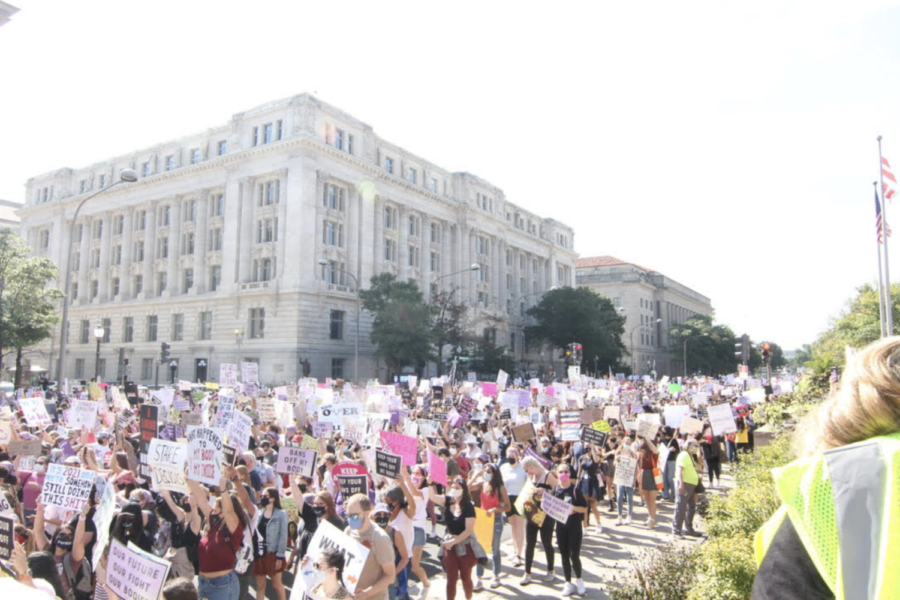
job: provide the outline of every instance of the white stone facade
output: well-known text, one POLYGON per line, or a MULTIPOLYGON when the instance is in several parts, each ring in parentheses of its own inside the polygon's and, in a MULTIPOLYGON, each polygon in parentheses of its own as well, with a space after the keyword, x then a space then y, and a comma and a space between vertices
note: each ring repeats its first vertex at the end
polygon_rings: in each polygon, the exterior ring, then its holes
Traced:
MULTIPOLYGON (((124 348, 132 380, 150 384, 161 342, 169 342, 182 379, 197 380, 205 363, 208 377, 215 380, 220 363, 257 359, 264 384, 296 380, 307 358, 314 377, 353 377, 356 286, 340 269, 353 275, 366 287, 371 275, 387 271, 429 290, 434 282, 470 305, 470 328, 480 335, 488 328, 499 346, 509 346, 515 335, 516 357, 522 357, 516 305, 532 306, 540 293, 555 285, 574 285, 573 229, 555 220, 540 217, 507 201, 502 190, 473 175, 449 172, 378 137, 368 125, 306 93, 236 114, 229 124, 80 169, 64 169, 28 180, 26 206, 20 211, 22 230, 34 251, 64 265, 70 219, 80 199, 114 182, 123 168, 135 168, 140 181, 120 184, 86 203, 79 217, 73 261, 67 377, 91 377, 96 343, 88 332, 103 318, 110 327, 109 341, 102 345, 106 379, 117 378, 117 351, 124 348), (483 269, 447 277, 477 262, 483 269), (324 258, 337 268, 324 268, 317 263, 324 258)), ((378 376, 368 337, 370 318, 362 312, 359 380, 378 376)), ((55 366, 59 332, 44 349, 55 366)))
POLYGON ((579 287, 586 287, 610 299, 616 307, 623 308, 626 319, 623 341, 631 356, 628 360, 636 374, 649 374, 654 370, 659 375, 677 376, 682 374, 683 364, 671 355, 668 331, 673 327, 684 322, 697 314, 711 315, 713 311, 710 299, 655 271, 610 256, 579 258, 576 263, 576 282, 579 287))
POLYGON ((22 207, 22 204, 7 200, 0 199, 0 229, 13 229, 18 232, 20 225, 20 219, 16 212, 22 207))

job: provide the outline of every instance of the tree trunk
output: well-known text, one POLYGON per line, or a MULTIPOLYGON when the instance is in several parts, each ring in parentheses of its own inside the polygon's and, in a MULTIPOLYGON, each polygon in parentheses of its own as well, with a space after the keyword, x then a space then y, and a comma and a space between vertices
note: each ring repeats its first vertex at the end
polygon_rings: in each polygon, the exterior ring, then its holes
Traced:
POLYGON ((443 374, 443 362, 442 358, 443 354, 443 348, 444 344, 439 342, 437 350, 437 377, 441 377, 443 374))
POLYGON ((23 349, 20 347, 16 349, 16 366, 15 373, 14 386, 17 390, 21 386, 22 388, 21 382, 21 378, 23 374, 22 363, 23 353, 23 349))

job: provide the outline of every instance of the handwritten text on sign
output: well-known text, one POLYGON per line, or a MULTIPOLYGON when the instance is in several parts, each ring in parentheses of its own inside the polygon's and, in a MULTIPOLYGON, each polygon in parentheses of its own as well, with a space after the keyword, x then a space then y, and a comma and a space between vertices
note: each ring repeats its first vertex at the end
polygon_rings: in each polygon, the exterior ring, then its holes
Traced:
POLYGON ((377 450, 376 453, 376 474, 393 479, 399 479, 401 470, 401 457, 396 455, 391 454, 377 450))
POLYGON ((221 477, 222 451, 223 444, 220 433, 215 429, 200 427, 194 427, 188 429, 188 479, 210 485, 218 485, 221 477))
POLYGON ((169 561, 140 551, 137 547, 130 543, 127 548, 115 539, 110 546, 109 563, 106 578, 107 585, 118 597, 133 600, 156 600, 160 595, 162 587, 166 580, 170 565, 169 561))
POLYGON ((41 499, 44 506, 56 506, 67 510, 80 511, 88 500, 95 477, 95 472, 56 464, 50 464, 44 483, 41 499))
POLYGON ((189 493, 184 474, 187 456, 187 444, 161 440, 163 439, 155 438, 150 442, 149 455, 149 463, 151 470, 153 489, 157 491, 167 490, 185 493, 189 493))
POLYGON ((401 456, 404 465, 412 467, 416 464, 416 457, 418 445, 418 439, 414 437, 408 436, 393 432, 381 430, 380 435, 382 440, 387 449, 392 453, 401 456))
POLYGON ((300 475, 310 478, 313 476, 318 454, 315 450, 306 450, 301 448, 289 447, 284 446, 279 449, 276 467, 276 472, 294 475, 300 475))
POLYGON ((573 506, 565 501, 555 497, 549 493, 545 492, 542 496, 541 509, 549 516, 560 523, 565 524, 572 512, 573 506))

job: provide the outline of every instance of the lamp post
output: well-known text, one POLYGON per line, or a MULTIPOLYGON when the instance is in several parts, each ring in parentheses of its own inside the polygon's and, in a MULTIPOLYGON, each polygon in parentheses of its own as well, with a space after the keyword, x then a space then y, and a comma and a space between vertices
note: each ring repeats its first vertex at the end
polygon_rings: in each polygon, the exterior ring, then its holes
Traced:
POLYGON ((63 295, 63 302, 61 322, 59 352, 57 371, 57 380, 61 382, 64 378, 67 358, 67 341, 69 325, 68 319, 69 309, 69 298, 71 282, 71 267, 70 262, 73 252, 75 228, 79 212, 87 201, 121 183, 130 183, 138 180, 138 174, 132 169, 123 169, 120 174, 120 179, 109 186, 98 191, 84 198, 77 206, 69 228, 69 235, 66 258, 63 295))
POLYGON ((93 334, 96 340, 95 374, 95 380, 99 385, 101 376, 99 367, 100 363, 100 348, 101 342, 105 334, 105 330, 99 322, 93 331, 93 334))
POLYGON ((170 370, 170 383, 173 384, 175 383, 175 377, 178 365, 178 363, 176 360, 172 360, 169 364, 170 370))
POLYGON ((243 332, 239 329, 235 329, 234 332, 235 337, 237 346, 237 368, 240 369, 241 359, 241 348, 243 340, 243 332))
POLYGON ((318 260, 318 264, 324 267, 329 267, 336 271, 343 273, 352 279, 356 288, 356 331, 354 343, 354 382, 358 383, 359 348, 360 332, 360 311, 361 301, 359 281, 356 276, 342 268, 336 267, 327 260, 323 258, 318 260))
POLYGON ((694 339, 698 339, 704 337, 709 337, 709 333, 705 333, 700 335, 690 337, 685 339, 683 345, 683 378, 686 379, 687 377, 687 349, 688 341, 694 339))

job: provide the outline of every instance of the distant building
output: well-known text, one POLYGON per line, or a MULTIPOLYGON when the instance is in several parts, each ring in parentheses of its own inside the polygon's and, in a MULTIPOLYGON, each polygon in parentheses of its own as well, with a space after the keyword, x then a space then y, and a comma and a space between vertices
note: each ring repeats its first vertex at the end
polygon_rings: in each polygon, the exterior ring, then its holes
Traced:
POLYGON ((22 204, 7 200, 0 199, 0 229, 14 229, 18 231, 20 224, 20 220, 16 212, 19 209, 23 206, 22 204))
POLYGON ((4 25, 9 22, 12 15, 18 12, 20 10, 18 8, 0 0, 0 28, 4 25))
MULTIPOLYGON (((674 326, 682 323, 696 315, 711 315, 713 311, 710 299, 658 272, 611 256, 579 258, 576 262, 576 285, 590 289, 610 299, 616 307, 622 308, 627 319, 623 341, 630 353, 633 371, 637 374, 649 374, 654 370, 659 375, 681 375, 683 368, 682 362, 671 356, 668 331, 674 326)), ((589 364, 590 357, 585 356, 585 364, 589 364)))

